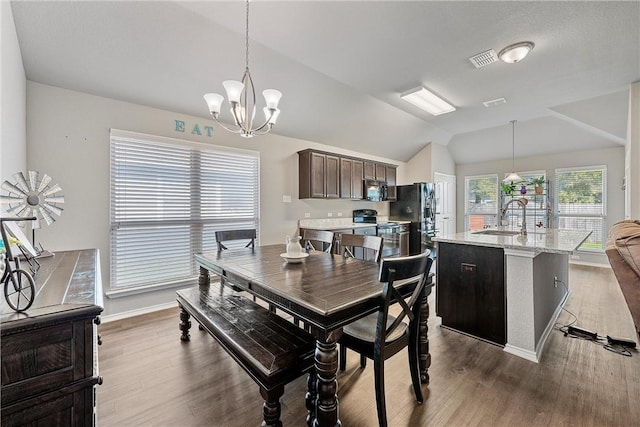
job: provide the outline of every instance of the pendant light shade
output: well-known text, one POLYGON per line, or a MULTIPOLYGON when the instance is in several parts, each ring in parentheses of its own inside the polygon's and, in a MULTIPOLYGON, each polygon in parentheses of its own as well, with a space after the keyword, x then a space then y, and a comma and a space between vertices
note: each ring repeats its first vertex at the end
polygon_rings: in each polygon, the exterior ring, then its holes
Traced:
POLYGON ((515 124, 518 120, 511 120, 510 122, 512 125, 512 171, 502 182, 520 182, 524 179, 518 175, 515 171, 515 124))

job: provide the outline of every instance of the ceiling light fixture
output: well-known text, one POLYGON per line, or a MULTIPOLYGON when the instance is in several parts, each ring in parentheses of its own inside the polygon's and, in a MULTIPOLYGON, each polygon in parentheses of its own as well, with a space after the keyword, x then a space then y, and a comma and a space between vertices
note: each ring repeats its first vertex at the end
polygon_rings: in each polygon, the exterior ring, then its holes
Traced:
POLYGON ((512 44, 506 47, 499 52, 498 56, 503 62, 508 63, 515 63, 519 62, 524 59, 533 48, 534 48, 535 44, 529 41, 526 41, 512 44))
POLYGON ((406 92, 401 95, 402 99, 435 116, 451 112, 457 109, 452 105, 443 100, 423 87, 419 87, 406 92))
POLYGON ((234 120, 235 128, 229 128, 218 120, 221 107, 224 97, 216 93, 208 93, 204 95, 212 117, 226 130, 235 133, 239 133, 242 137, 249 138, 254 136, 268 133, 276 122, 280 112, 278 105, 283 93, 274 89, 263 90, 266 105, 263 109, 265 116, 265 122, 261 125, 253 128, 256 109, 256 98, 254 85, 249 70, 249 0, 246 1, 246 21, 245 44, 246 48, 245 61, 246 67, 241 81, 227 80, 223 83, 231 108, 230 110, 234 120))
POLYGON ((504 180, 503 178, 503 182, 520 182, 524 179, 518 175, 515 171, 515 124, 518 120, 511 120, 510 122, 512 125, 512 171, 504 180))

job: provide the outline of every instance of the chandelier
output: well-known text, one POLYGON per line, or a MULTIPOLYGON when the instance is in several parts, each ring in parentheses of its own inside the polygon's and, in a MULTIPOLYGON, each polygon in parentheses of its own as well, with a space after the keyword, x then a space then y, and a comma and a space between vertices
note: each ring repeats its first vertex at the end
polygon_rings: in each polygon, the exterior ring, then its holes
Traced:
POLYGON ((280 111, 277 107, 282 94, 279 90, 269 89, 262 91, 267 106, 263 108, 265 119, 263 124, 254 127, 254 122, 256 110, 256 98, 255 89, 249 69, 249 0, 246 1, 246 20, 245 45, 246 49, 245 60, 245 70, 241 81, 227 80, 223 83, 231 109, 230 109, 236 128, 229 128, 218 120, 224 96, 216 93, 206 93, 204 97, 211 115, 225 130, 235 133, 239 133, 242 137, 249 138, 254 136, 268 133, 275 123, 279 115, 280 111))
POLYGON ((512 171, 502 182, 520 182, 524 179, 518 175, 515 171, 515 124, 518 120, 511 120, 510 122, 512 125, 512 171))

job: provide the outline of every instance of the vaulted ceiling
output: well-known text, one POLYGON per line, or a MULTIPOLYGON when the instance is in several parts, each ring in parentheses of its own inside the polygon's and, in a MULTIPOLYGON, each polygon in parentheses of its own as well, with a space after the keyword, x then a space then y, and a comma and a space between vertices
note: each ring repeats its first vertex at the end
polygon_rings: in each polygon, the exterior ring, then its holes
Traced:
MULTIPOLYGON (((447 145, 457 164, 511 157, 511 120, 516 119, 516 157, 623 145, 627 133, 628 85, 640 79, 640 1, 503 1, 251 1, 249 66, 257 89, 276 88, 283 92, 275 133, 406 162, 429 142, 447 145), (457 111, 434 117, 399 99, 400 93, 424 85, 457 107, 457 111), (528 39, 536 46, 524 61, 511 65, 499 61, 477 69, 467 58, 490 49, 497 51, 510 44, 528 39), (488 108, 482 102, 504 97, 508 103, 488 108)), ((190 2, 158 1, 12 1, 12 8, 27 78, 37 82, 205 118, 210 116, 201 95, 207 92, 223 93, 222 80, 241 78, 245 62, 245 3, 241 1, 190 2)))

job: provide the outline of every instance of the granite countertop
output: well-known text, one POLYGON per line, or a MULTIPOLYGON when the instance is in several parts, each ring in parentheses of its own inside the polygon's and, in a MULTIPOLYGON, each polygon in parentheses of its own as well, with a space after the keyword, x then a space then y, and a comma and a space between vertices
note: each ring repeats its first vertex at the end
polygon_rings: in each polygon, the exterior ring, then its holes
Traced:
POLYGON ((377 216, 378 223, 354 223, 350 217, 339 218, 309 219, 299 220, 299 228, 334 231, 332 230, 350 229, 374 227, 391 222, 399 224, 409 224, 411 221, 389 221, 387 217, 377 216))
MULTIPOLYGON (((555 253, 561 253, 572 254, 588 238, 592 231, 584 230, 562 229, 543 229, 538 232, 530 233, 525 236, 519 234, 513 235, 498 235, 480 234, 483 230, 472 232, 463 232, 455 234, 442 236, 433 238, 434 241, 439 242, 484 246, 555 253)), ((488 229, 489 230, 520 231, 515 229, 504 227, 488 229)))

